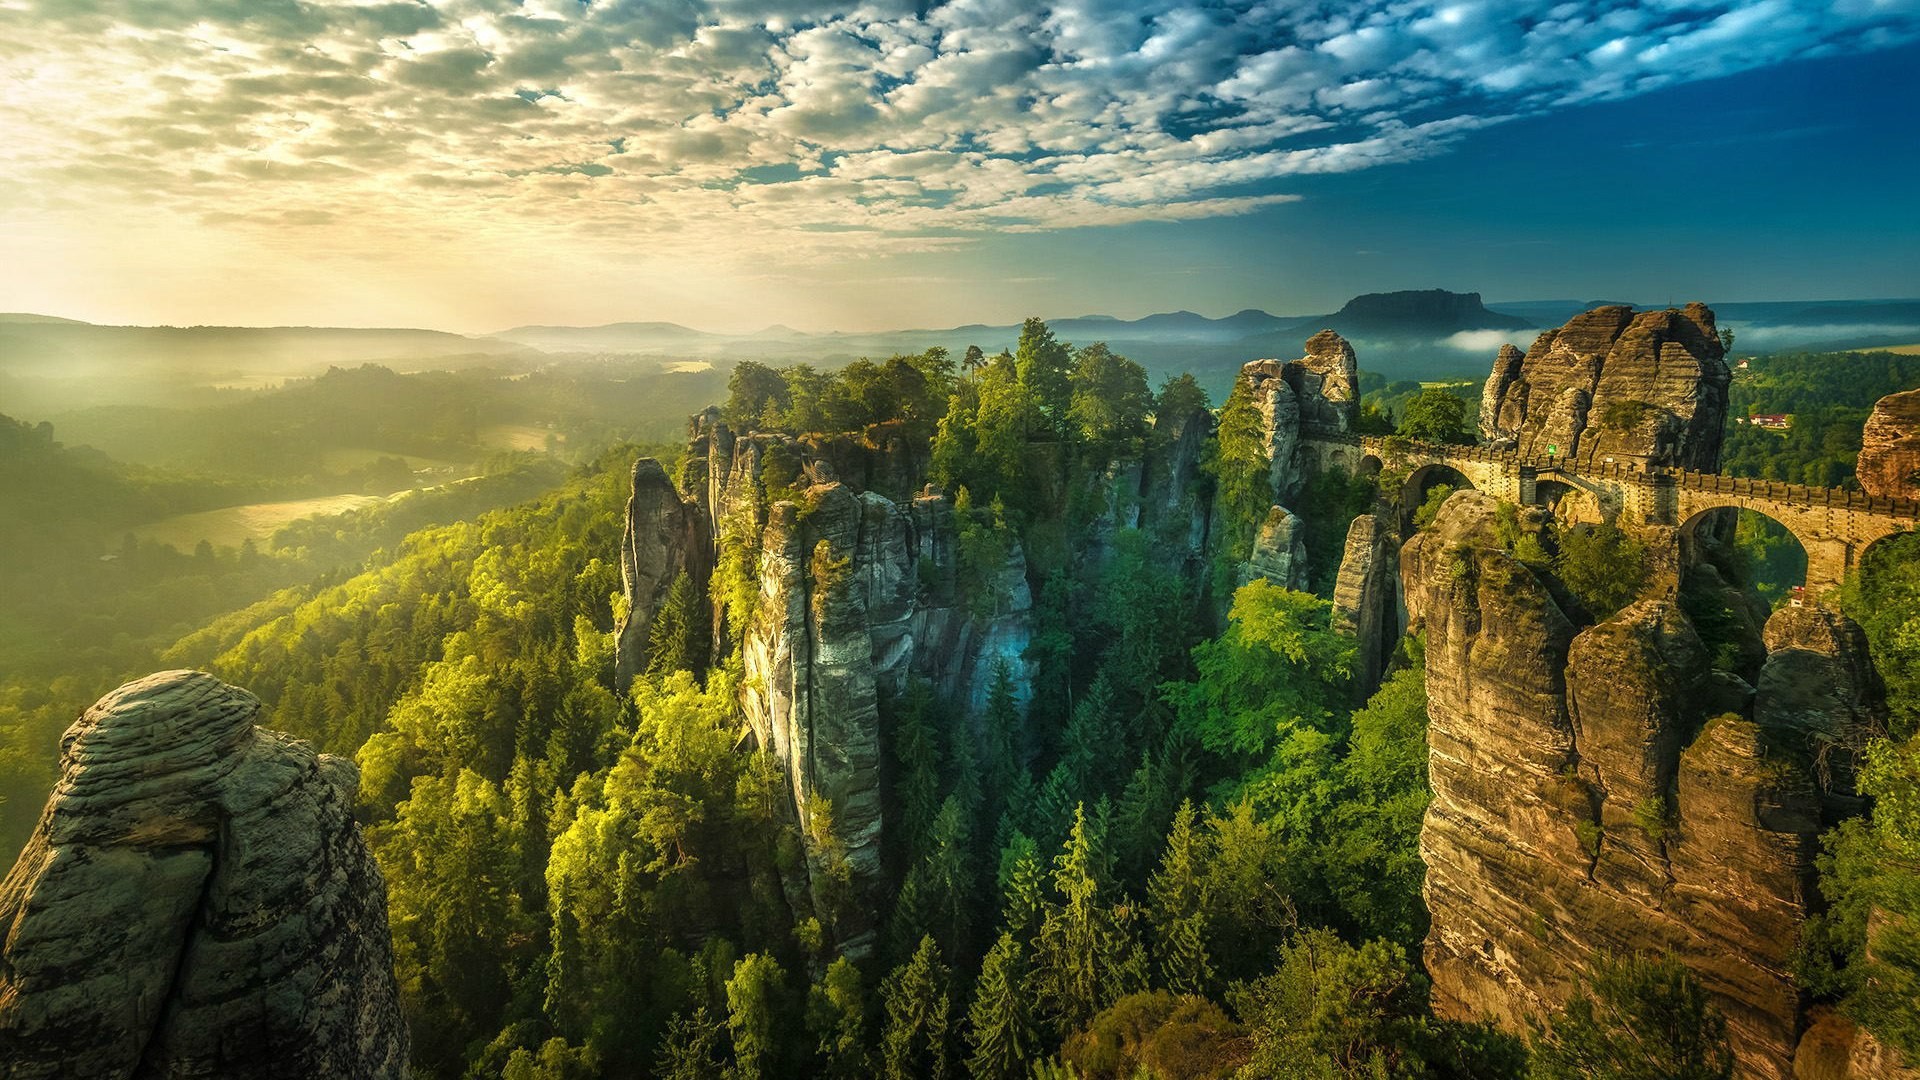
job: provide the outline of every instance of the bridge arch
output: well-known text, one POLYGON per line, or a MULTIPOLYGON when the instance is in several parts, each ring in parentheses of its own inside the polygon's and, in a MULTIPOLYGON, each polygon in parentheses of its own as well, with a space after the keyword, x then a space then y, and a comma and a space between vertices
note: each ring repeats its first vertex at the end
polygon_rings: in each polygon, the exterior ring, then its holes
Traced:
POLYGON ((1789 523, 1762 509, 1734 504, 1698 508, 1679 527, 1680 563, 1683 586, 1689 570, 1709 561, 1718 564, 1723 577, 1739 578, 1736 583, 1753 587, 1771 604, 1777 604, 1795 588, 1810 584, 1814 555, 1827 540, 1804 536, 1789 523))
POLYGON ((1479 489, 1466 474, 1449 464, 1442 462, 1431 462, 1415 469, 1402 484, 1399 500, 1400 522, 1403 535, 1411 535, 1415 528, 1415 516, 1435 489, 1444 486, 1454 491, 1479 489))

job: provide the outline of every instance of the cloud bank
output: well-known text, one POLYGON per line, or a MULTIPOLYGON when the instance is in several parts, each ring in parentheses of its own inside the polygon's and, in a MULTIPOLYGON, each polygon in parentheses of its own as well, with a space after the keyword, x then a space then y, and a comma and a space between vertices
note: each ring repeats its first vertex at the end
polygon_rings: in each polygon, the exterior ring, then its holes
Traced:
POLYGON ((1505 120, 1804 57, 1893 46, 1920 37, 1920 0, 1382 3, 1156 0, 869 0, 857 4, 723 0, 0 0, 0 70, 11 90, 0 116, 0 212, 22 229, 74 215, 161 217, 251 236, 260 245, 376 256, 396 244, 456 246, 474 258, 541 245, 620 261, 723 253, 737 267, 948 249, 978 236, 1240 215, 1297 198, 1288 181, 1438 155, 1465 134, 1505 120))

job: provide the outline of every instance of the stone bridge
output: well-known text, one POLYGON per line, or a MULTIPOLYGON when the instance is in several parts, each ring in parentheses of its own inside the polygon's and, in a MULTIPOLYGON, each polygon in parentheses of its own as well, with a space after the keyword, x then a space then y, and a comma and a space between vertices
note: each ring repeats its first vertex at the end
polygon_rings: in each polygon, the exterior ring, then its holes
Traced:
POLYGON ((1302 429, 1299 447, 1302 463, 1309 471, 1337 470, 1357 475, 1404 472, 1399 503, 1403 528, 1434 485, 1465 481, 1481 492, 1518 504, 1547 506, 1571 522, 1605 522, 1670 532, 1677 540, 1665 575, 1677 589, 1678 566, 1700 523, 1716 510, 1732 508, 1757 511, 1790 531, 1807 554, 1807 589, 1817 591, 1837 586, 1874 543, 1920 526, 1920 502, 1872 497, 1860 492, 1696 472, 1651 465, 1636 457, 1577 464, 1553 458, 1529 458, 1512 449, 1426 443, 1394 437, 1357 435, 1329 430, 1302 429))

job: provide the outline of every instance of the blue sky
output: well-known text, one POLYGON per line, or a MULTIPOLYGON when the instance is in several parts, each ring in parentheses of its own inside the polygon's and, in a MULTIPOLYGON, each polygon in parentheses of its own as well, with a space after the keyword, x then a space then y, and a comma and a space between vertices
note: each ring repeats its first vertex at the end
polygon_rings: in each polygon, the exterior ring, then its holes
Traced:
POLYGON ((775 3, 764 0, 375 0, 0 0, 0 223, 15 253, 0 270, 0 307, 108 321, 431 325, 477 332, 517 323, 662 319, 737 331, 779 322, 810 329, 940 325, 1042 314, 1328 310, 1358 291, 1444 286, 1502 299, 1728 300, 1919 295, 1920 0, 1383 3, 1133 0, 775 3))

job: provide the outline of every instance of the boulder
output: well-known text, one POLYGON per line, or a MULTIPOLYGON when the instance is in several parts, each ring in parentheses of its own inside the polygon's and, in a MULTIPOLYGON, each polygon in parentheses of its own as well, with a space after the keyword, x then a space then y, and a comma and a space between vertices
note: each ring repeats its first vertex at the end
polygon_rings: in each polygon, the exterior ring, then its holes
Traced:
POLYGON ((351 815, 358 770, 345 759, 316 754, 306 743, 254 726, 261 707, 253 696, 202 672, 168 671, 127 684, 100 699, 62 737, 62 775, 30 840, 0 889, 0 1073, 19 1080, 61 1077, 399 1077, 405 1074, 408 1044, 393 974, 384 883, 351 815))

